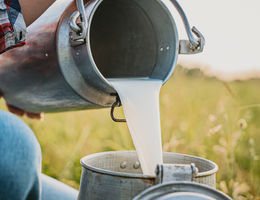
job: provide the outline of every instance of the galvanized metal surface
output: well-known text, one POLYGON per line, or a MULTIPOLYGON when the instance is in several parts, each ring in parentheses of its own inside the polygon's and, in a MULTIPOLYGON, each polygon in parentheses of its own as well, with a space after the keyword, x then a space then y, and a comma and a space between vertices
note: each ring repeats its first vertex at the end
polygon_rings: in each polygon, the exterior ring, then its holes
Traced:
POLYGON ((8 51, 0 56, 0 89, 7 101, 12 104, 20 108, 24 108, 29 111, 35 112, 42 111, 54 111, 89 108, 95 106, 83 99, 72 90, 65 80, 60 70, 57 59, 56 48, 56 38, 55 34, 57 27, 57 23, 60 17, 66 8, 72 1, 66 0, 61 6, 57 5, 57 1, 47 12, 28 28, 27 45, 8 51))
MULTIPOLYGON (((155 176, 147 176, 142 174, 141 168, 136 167, 138 162, 137 155, 135 151, 121 151, 117 152, 109 152, 99 153, 87 156, 81 159, 81 163, 83 167, 80 189, 78 200, 84 200, 88 199, 95 200, 108 200, 112 199, 119 200, 127 200, 133 198, 144 190, 154 185, 155 185, 155 176)), ((199 171, 193 181, 207 185, 215 189, 215 183, 216 181, 215 176, 218 169, 216 164, 208 160, 197 157, 180 154, 164 153, 164 163, 177 164, 189 164, 194 163, 199 171)))
POLYGON ((178 0, 171 0, 171 1, 179 13, 181 17, 184 24, 187 35, 189 39, 190 40, 181 40, 179 44, 179 53, 182 54, 194 54, 202 52, 204 48, 205 42, 205 40, 203 36, 197 28, 193 26, 191 30, 189 22, 184 11, 180 5, 177 1, 178 0), (192 33, 193 33, 196 35, 197 39, 195 39, 192 33))
POLYGON ((205 40, 202 34, 194 27, 193 26, 192 30, 194 33, 195 34, 196 34, 199 39, 199 41, 198 39, 200 45, 196 46, 198 47, 192 46, 191 45, 190 41, 186 40, 180 40, 179 43, 179 54, 196 54, 202 52, 204 48, 205 42, 205 40))
POLYGON ((168 182, 177 181, 188 181, 192 182, 195 177, 197 176, 198 172, 198 168, 196 168, 194 163, 190 163, 192 164, 166 164, 158 165, 156 171, 156 184, 160 184, 168 182))
POLYGON ((0 56, 0 89, 8 103, 25 110, 33 112, 45 112, 104 107, 110 106, 116 101, 116 92, 108 82, 107 78, 128 77, 147 77, 163 80, 165 83, 173 71, 179 50, 179 43, 177 29, 171 12, 162 2, 155 0, 92 0, 85 2, 77 0, 81 15, 80 25, 76 19, 77 5, 71 0, 58 0, 37 20, 28 28, 27 45, 8 51, 0 56), (76 28, 72 30, 70 24, 72 18, 75 26, 84 26, 83 32, 87 30, 86 45, 78 40, 82 36, 75 32, 76 28), (82 9, 85 3, 85 15, 82 9))
MULTIPOLYGON (((189 39, 190 40, 181 40, 179 44, 180 50, 179 48, 179 53, 182 54, 193 54, 202 52, 205 44, 205 40, 203 36, 197 28, 195 27, 190 28, 190 25, 188 20, 184 11, 180 5, 176 0, 171 0, 171 1, 179 13, 181 17, 184 24, 187 35, 189 39), (192 32, 196 35, 198 39, 195 39, 192 33, 192 32)), ((83 25, 88 23, 87 22, 85 11, 83 8, 83 0, 76 0, 77 4, 78 10, 73 13, 70 19, 70 28, 77 33, 75 34, 77 35, 73 35, 73 40, 78 40, 83 38, 86 43, 86 27, 88 27, 83 25), (80 15, 81 22, 77 24, 76 20, 80 15)))
POLYGON ((232 199, 223 193, 205 185, 200 184, 196 183, 179 181, 180 182, 170 182, 154 186, 144 191, 135 197, 133 200, 230 200, 232 199))
POLYGON ((81 39, 85 41, 86 41, 87 32, 88 22, 86 15, 85 10, 84 0, 76 0, 77 8, 80 14, 79 16, 81 21, 77 24, 79 26, 80 30, 81 31, 77 33, 78 37, 75 39, 77 40, 81 39))
MULTIPOLYGON (((68 84, 72 87, 74 91, 84 99, 99 107, 107 107, 112 105, 116 98, 116 96, 111 94, 116 94, 116 91, 109 85, 107 81, 100 72, 97 68, 91 54, 90 45, 89 39, 87 44, 79 45, 75 45, 75 41, 71 40, 71 30, 68 24, 71 15, 76 9, 75 5, 71 5, 61 17, 57 32, 57 52, 59 64, 61 70, 64 77, 68 84)), ((86 14, 89 20, 87 24, 91 25, 90 17, 91 13, 96 5, 98 1, 89 1, 86 5, 86 14)), ((87 30, 89 31, 90 27, 88 25, 87 30)))

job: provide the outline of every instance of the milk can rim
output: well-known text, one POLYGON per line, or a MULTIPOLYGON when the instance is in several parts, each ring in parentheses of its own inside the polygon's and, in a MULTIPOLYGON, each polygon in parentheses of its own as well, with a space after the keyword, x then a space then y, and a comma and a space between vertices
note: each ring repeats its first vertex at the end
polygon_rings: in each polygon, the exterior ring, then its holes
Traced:
MULTIPOLYGON (((174 47, 176 51, 175 52, 174 58, 172 62, 171 70, 169 71, 167 76, 163 79, 158 79, 163 81, 163 85, 166 83, 173 73, 177 63, 179 53, 179 39, 178 28, 174 17, 174 13, 169 8, 165 2, 167 2, 170 4, 172 4, 170 0, 159 0, 158 3, 161 4, 162 8, 163 9, 170 15, 170 19, 174 28, 175 37, 176 43, 174 47)), ((90 61, 91 63, 94 67, 94 69, 96 72, 103 80, 107 84, 112 88, 114 89, 113 85, 107 80, 99 70, 95 62, 92 54, 91 45, 87 45, 87 50, 90 56, 90 61)), ((94 3, 93 9, 90 14, 88 21, 89 24, 91 24, 96 11, 101 4, 104 0, 96 0, 95 5, 94 3)), ((88 26, 87 29, 87 43, 91 44, 90 43, 90 32, 91 26, 88 26)))
MULTIPOLYGON (((108 175, 125 177, 132 178, 155 179, 155 174, 154 176, 141 174, 133 174, 122 172, 118 172, 106 170, 99 168, 87 165, 85 162, 86 159, 88 159, 99 156, 100 155, 120 153, 136 153, 136 151, 105 151, 107 152, 103 152, 95 153, 90 155, 84 156, 86 157, 81 158, 80 162, 83 168, 96 172, 108 175)), ((200 178, 202 177, 214 175, 218 170, 218 165, 212 161, 211 161, 207 159, 195 156, 177 153, 165 152, 163 152, 163 155, 171 155, 182 156, 190 158, 194 158, 199 160, 204 161, 208 163, 213 166, 213 169, 203 172, 199 172, 197 176, 194 178, 200 178)))

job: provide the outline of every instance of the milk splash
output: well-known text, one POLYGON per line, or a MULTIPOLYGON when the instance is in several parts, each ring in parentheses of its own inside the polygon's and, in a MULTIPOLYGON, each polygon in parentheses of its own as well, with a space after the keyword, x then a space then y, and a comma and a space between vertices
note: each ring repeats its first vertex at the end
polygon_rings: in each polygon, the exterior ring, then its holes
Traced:
POLYGON ((159 94, 162 84, 162 80, 152 79, 123 78, 121 79, 109 79, 109 81, 118 93, 122 104, 128 127, 132 137, 138 156, 139 160, 141 164, 142 170, 145 175, 155 175, 155 169, 157 164, 163 164, 162 155, 161 130, 160 123, 159 98, 159 94))

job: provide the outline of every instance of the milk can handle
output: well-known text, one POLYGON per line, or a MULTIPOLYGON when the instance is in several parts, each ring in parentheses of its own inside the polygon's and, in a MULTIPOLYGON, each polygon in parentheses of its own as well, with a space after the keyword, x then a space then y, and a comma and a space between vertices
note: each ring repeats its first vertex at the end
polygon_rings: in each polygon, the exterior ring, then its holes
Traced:
POLYGON ((86 42, 87 30, 88 21, 87 20, 85 9, 83 0, 75 0, 76 2, 77 8, 78 10, 73 13, 70 18, 69 23, 70 27, 76 34, 72 36, 74 41, 82 41, 82 43, 84 43, 86 42), (78 23, 77 24, 77 19, 79 16, 81 21, 78 23))
POLYGON ((180 5, 176 0, 171 0, 171 1, 177 10, 181 17, 185 27, 187 35, 189 39, 190 40, 180 40, 179 45, 179 53, 182 54, 193 54, 202 52, 205 44, 205 40, 203 36, 197 28, 193 26, 191 30, 189 22, 184 11, 180 5), (198 37, 196 38, 194 38, 193 33, 198 37))
POLYGON ((126 122, 126 119, 119 119, 114 116, 114 111, 115 107, 120 106, 121 106, 121 102, 119 96, 118 97, 117 95, 116 100, 111 107, 110 115, 113 121, 118 122, 126 122))

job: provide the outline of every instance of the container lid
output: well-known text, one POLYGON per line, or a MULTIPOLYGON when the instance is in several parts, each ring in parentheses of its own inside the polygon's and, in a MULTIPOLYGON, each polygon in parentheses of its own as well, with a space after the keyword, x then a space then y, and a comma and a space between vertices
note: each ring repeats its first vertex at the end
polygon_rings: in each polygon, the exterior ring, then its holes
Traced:
POLYGON ((170 182, 162 184, 159 184, 149 188, 138 195, 132 200, 231 200, 231 198, 221 192, 209 187, 208 186, 192 182, 189 182, 179 181, 177 182, 170 182))

